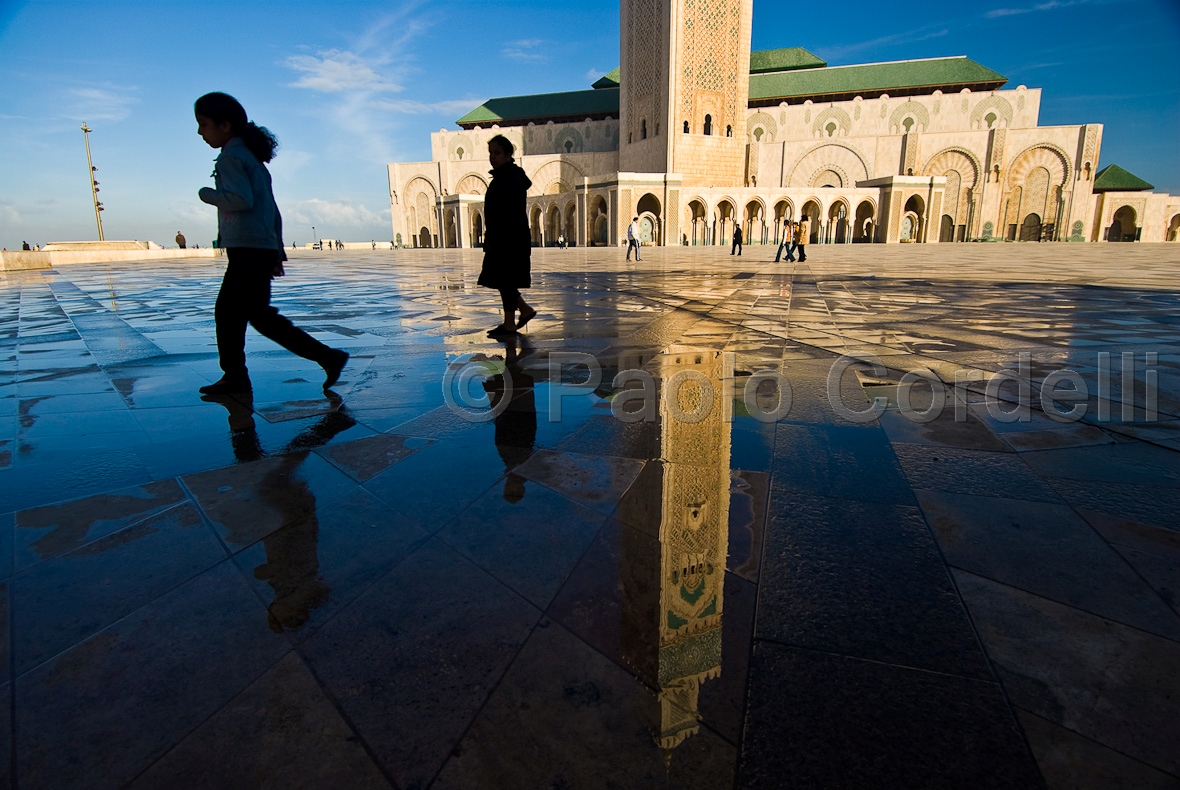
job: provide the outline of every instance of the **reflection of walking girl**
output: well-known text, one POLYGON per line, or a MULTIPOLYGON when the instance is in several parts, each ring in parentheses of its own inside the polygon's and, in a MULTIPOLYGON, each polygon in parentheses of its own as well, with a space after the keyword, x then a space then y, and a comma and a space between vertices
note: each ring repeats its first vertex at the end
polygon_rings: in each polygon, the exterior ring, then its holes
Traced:
POLYGON ((299 356, 317 362, 325 371, 324 389, 336 384, 349 356, 346 352, 330 348, 293 325, 270 304, 272 278, 283 275, 282 261, 287 259, 282 239, 281 217, 272 193, 270 176, 264 164, 272 160, 278 144, 271 132, 248 121, 245 110, 235 98, 223 93, 209 93, 198 99, 194 107, 199 133, 210 147, 222 149, 214 169, 215 187, 200 189, 199 199, 218 208, 218 246, 226 250, 228 263, 215 308, 217 345, 223 376, 217 383, 200 388, 204 394, 225 394, 252 390, 245 358, 245 333, 248 322, 263 335, 299 356))
POLYGON ((531 238, 526 209, 527 190, 533 185, 522 169, 513 160, 515 147, 507 138, 497 134, 488 143, 492 180, 485 195, 486 229, 484 239, 484 258, 478 285, 499 290, 504 312, 504 322, 487 333, 491 336, 511 335, 524 328, 537 312, 523 300, 519 289, 531 287, 531 238), (520 312, 520 321, 515 316, 517 308, 520 312))

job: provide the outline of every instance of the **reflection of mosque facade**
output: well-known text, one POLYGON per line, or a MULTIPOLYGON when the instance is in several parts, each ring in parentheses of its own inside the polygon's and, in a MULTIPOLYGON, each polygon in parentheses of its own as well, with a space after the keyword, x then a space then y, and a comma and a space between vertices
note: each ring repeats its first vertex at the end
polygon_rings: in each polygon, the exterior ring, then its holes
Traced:
POLYGON ((647 712, 648 724, 659 747, 669 751, 699 730, 699 693, 703 683, 721 674, 723 593, 728 541, 730 427, 723 414, 723 356, 717 351, 673 348, 652 362, 662 383, 659 413, 658 462, 649 463, 624 508, 658 536, 658 544, 624 540, 620 553, 624 622, 621 631, 622 656, 658 694, 658 700, 647 712), (675 376, 683 380, 677 392, 681 415, 673 414, 668 403, 669 383, 675 376))
POLYGON ((393 230, 405 246, 479 246, 484 224, 482 197, 487 185, 486 141, 500 133, 517 144, 517 160, 534 183, 528 203, 535 244, 552 246, 560 234, 576 245, 617 245, 633 216, 640 216, 644 238, 658 245, 728 244, 735 224, 741 222, 747 243, 776 243, 784 218, 811 217, 811 243, 963 241, 973 239, 1107 241, 1176 241, 1180 232, 1180 198, 1151 192, 1151 185, 1114 165, 1099 170, 1102 125, 1039 126, 1040 90, 1023 86, 1001 91, 1007 78, 964 57, 831 67, 802 48, 750 52, 752 0, 622 0, 621 67, 594 83, 593 90, 491 99, 458 120, 461 129, 431 134, 432 162, 388 164, 393 230))

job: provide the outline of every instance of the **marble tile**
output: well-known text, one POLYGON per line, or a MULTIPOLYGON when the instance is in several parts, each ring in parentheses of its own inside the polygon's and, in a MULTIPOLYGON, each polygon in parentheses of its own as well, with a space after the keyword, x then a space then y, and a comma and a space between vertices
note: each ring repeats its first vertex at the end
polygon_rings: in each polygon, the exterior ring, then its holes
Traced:
POLYGON ((1023 453, 1023 460, 1038 474, 1059 478, 1112 483, 1129 483, 1138 485, 1180 488, 1180 453, 1171 450, 1140 442, 1129 442, 1109 446, 1093 447, 1080 447, 1023 453))
POLYGON ((297 642, 304 639, 399 563, 427 539, 426 533, 406 517, 396 512, 362 489, 356 489, 342 500, 319 507, 308 515, 271 533, 238 553, 234 559, 266 606, 266 619, 272 631, 290 633, 297 642))
POLYGON ((226 787, 287 788, 313 790, 326 787, 346 787, 361 790, 391 787, 299 658, 291 652, 125 787, 129 790, 171 790, 178 787, 226 787))
POLYGON ((1017 710, 1017 715, 1049 790, 1099 790, 1116 787, 1133 787, 1145 790, 1160 790, 1177 787, 1178 777, 1169 775, 1028 712, 1017 710))
POLYGON ((39 561, 71 551, 91 541, 109 534, 161 510, 177 504, 186 497, 175 480, 164 480, 69 502, 21 511, 15 515, 15 562, 18 569, 27 567, 39 561))
POLYGON ((16 574, 12 581, 13 641, 16 671, 19 675, 91 635, 226 558, 224 550, 191 503, 185 503, 16 574))
POLYGON ((504 492, 494 488, 486 492, 466 510, 436 533, 440 539, 463 554, 507 587, 542 610, 547 606, 605 520, 603 513, 579 505, 543 486, 521 479, 513 482, 514 474, 506 476, 504 492))
POLYGON ((374 755, 398 786, 426 786, 449 756, 537 622, 540 612, 451 550, 433 540, 414 553, 305 642, 302 649, 316 677, 333 696, 374 755))
POLYGON ((937 448, 911 444, 895 443, 892 447, 913 488, 983 496, 1004 497, 1033 501, 1060 502, 1059 496, 1053 490, 1022 462, 1022 458, 1015 454, 950 448, 937 448))
POLYGON ((915 502, 910 487, 883 432, 875 426, 799 425, 780 423, 776 436, 775 458, 772 463, 772 490, 802 493, 853 500, 909 505, 915 502))
POLYGON ((754 649, 741 765, 736 786, 747 788, 818 787, 1040 787, 1043 782, 999 687, 995 682, 965 679, 810 651, 759 641, 754 649))
POLYGON ((773 494, 760 576, 757 636, 791 645, 966 677, 987 678, 991 675, 934 540, 917 508, 823 498, 795 493, 773 494))
POLYGON ((910 419, 898 409, 887 409, 879 416, 879 422, 891 442, 901 442, 936 447, 949 447, 978 450, 1005 451, 1009 449, 985 424, 968 411, 962 421, 957 421, 953 398, 948 398, 945 407, 937 418, 927 422, 917 422, 910 419))
POLYGON ((514 470, 516 474, 544 485, 605 515, 613 511, 623 493, 633 483, 644 463, 634 459, 597 456, 542 450, 535 453, 514 470))
POLYGON ((235 569, 226 561, 16 680, 15 716, 19 783, 26 787, 120 787, 143 771, 276 663, 290 649, 283 639, 270 633, 258 616, 259 604, 235 569))
POLYGON ((233 552, 237 551, 320 508, 331 506, 354 491, 357 485, 346 475, 317 456, 305 451, 183 477, 182 481, 217 532, 233 552))
POLYGON ((955 578, 982 640, 1013 705, 1174 776, 1180 771, 1180 755, 1174 747, 1180 736, 1180 721, 1175 714, 1175 700, 1180 698, 1180 644, 957 570, 955 578))
POLYGON ((347 473, 359 482, 364 482, 430 444, 432 440, 408 437, 394 434, 382 434, 320 449, 315 452, 347 473))
POLYGON ((1174 488, 1143 485, 1132 483, 1112 483, 1090 480, 1077 480, 1050 477, 1045 479, 1066 503, 1072 506, 1094 523, 1095 519, 1109 520, 1113 519, 1120 523, 1130 523, 1177 532, 1180 524, 1180 491, 1174 488))
POLYGON ((561 787, 566 788, 636 787, 686 787, 719 788, 732 786, 737 749, 695 721, 692 710, 683 709, 669 691, 666 698, 634 682, 633 678, 558 625, 551 623, 536 629, 461 742, 455 748, 433 787, 447 788, 561 787))
POLYGON ((54 457, 51 462, 18 465, 0 472, 0 511, 18 511, 150 483, 152 478, 133 449, 116 449, 112 450, 85 450, 72 453, 65 457, 54 457))
POLYGON ((949 565, 1082 610, 1175 640, 1180 641, 1180 619, 1164 605, 1159 596, 1108 543, 1068 506, 989 497, 979 497, 919 490, 919 503, 949 565))

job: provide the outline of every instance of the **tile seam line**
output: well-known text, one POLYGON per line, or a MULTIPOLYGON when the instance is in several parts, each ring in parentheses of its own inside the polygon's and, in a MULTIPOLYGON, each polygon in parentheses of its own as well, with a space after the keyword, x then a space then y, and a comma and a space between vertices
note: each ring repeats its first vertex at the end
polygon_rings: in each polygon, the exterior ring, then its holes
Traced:
MULTIPOLYGON (((984 580, 990 583, 1011 589, 1040 600, 1064 607, 1072 611, 1113 623, 1151 638, 1162 640, 1174 644, 1180 644, 1180 638, 1167 637, 1128 623, 1069 604, 1003 581, 998 580, 984 574, 957 566, 948 565, 958 571, 984 580)), ((1171 609, 1164 604, 1165 608, 1171 609)), ((1179 614, 1176 619, 1180 619, 1179 614)))
POLYGON ((1180 774, 1145 761, 1129 754, 1120 749, 1097 740, 1065 725, 1051 720, 1035 712, 1016 705, 1015 709, 1029 716, 1065 730, 1088 742, 1116 753, 1125 758, 1145 767, 1158 771, 1172 778, 1180 778, 1180 774))

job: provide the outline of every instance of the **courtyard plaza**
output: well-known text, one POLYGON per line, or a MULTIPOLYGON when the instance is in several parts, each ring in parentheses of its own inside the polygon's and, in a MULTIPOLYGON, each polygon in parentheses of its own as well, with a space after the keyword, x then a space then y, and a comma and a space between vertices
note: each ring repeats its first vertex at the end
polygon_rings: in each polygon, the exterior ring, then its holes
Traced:
POLYGON ((478 250, 294 252, 273 302, 298 325, 353 355, 340 383, 325 395, 321 370, 249 331, 252 396, 202 401, 197 388, 219 378, 212 313, 223 261, 74 265, 44 272, 0 273, 0 614, 3 784, 23 788, 331 787, 380 788, 1178 787, 1180 768, 1180 248, 1169 244, 812 245, 806 263, 772 263, 774 248, 645 248, 642 262, 624 262, 624 249, 535 250, 531 302, 540 312, 520 338, 499 343, 484 336, 500 319, 498 294, 477 286, 478 250), (1068 369, 1089 391, 1081 420, 1051 420, 1038 396, 1045 377, 1068 369), (644 380, 613 381, 621 370, 646 371, 659 399, 647 421, 612 413, 644 380), (1031 381, 1023 399, 1019 380, 988 389, 989 376, 1023 369, 1031 381), (766 422, 787 387, 791 410, 766 422), (868 357, 834 378, 838 359, 868 357), (879 420, 855 416, 879 398, 879 420))

